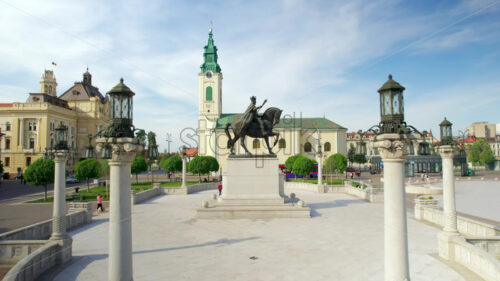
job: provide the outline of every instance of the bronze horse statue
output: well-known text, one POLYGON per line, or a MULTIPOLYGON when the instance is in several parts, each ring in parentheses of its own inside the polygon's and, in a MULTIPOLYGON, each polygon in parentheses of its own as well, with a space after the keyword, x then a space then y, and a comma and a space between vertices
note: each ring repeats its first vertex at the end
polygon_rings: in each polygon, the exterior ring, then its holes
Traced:
POLYGON ((237 140, 241 138, 241 144, 247 154, 251 155, 245 144, 245 137, 248 136, 255 138, 264 138, 270 155, 274 155, 272 149, 278 141, 279 137, 279 132, 273 132, 273 127, 279 123, 282 110, 275 107, 270 107, 260 116, 257 118, 261 118, 264 128, 264 133, 263 135, 259 125, 256 121, 252 121, 246 128, 243 116, 233 123, 227 123, 225 127, 225 132, 228 137, 227 147, 230 149, 231 154, 234 154, 234 146, 237 140), (276 137, 274 142, 272 146, 270 146, 269 141, 269 137, 276 137), (232 138, 228 128, 232 126, 232 130, 235 136, 232 138))

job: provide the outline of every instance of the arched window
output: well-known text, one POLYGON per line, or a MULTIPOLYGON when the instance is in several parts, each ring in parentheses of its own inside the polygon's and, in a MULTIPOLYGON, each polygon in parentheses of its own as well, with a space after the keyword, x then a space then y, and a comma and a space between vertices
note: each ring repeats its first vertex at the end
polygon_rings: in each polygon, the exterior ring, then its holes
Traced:
POLYGON ((307 152, 311 152, 312 148, 311 143, 307 142, 304 144, 304 151, 307 152))
POLYGON ((278 147, 281 148, 286 148, 286 143, 285 139, 280 139, 278 143, 278 147))
POLYGON ((206 89, 206 101, 212 101, 212 87, 210 86, 209 85, 206 89))
POLYGON ((260 148, 260 143, 259 139, 254 139, 253 142, 253 148, 256 149, 260 148))
POLYGON ((331 144, 328 142, 327 141, 324 145, 324 151, 327 152, 331 151, 331 144))

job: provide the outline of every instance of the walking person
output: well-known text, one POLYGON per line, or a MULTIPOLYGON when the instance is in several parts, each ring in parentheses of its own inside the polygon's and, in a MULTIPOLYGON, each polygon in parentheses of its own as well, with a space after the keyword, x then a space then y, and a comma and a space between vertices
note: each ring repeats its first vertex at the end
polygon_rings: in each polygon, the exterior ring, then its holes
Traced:
POLYGON ((96 208, 97 213, 102 212, 104 212, 103 205, 102 206, 103 201, 101 196, 99 193, 97 196, 97 210, 96 208))
POLYGON ((222 182, 219 182, 218 186, 219 196, 221 196, 222 188, 222 182))

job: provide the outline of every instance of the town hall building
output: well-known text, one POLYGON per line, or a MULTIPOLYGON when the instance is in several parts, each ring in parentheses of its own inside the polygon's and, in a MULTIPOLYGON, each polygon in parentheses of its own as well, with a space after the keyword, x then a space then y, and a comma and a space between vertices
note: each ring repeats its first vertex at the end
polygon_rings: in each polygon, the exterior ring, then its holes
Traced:
MULTIPOLYGON (((210 29, 208 40, 203 52, 204 61, 201 67, 201 71, 198 75, 199 84, 198 135, 198 154, 214 156, 218 161, 222 171, 226 170, 227 162, 226 160, 230 153, 227 144, 228 139, 224 129, 228 122, 233 123, 241 117, 243 113, 222 113, 222 85, 223 75, 218 60, 217 48, 214 43, 212 28, 210 29)), ((279 132, 279 139, 273 151, 277 156, 280 164, 284 164, 288 157, 297 154, 316 159, 317 145, 317 138, 319 134, 324 159, 335 153, 347 154, 346 137, 347 129, 334 122, 323 117, 316 118, 304 117, 300 115, 289 118, 282 117, 279 124, 274 127, 275 131, 279 132)), ((246 137, 246 147, 254 154, 267 154, 266 143, 261 139, 246 137)), ((244 151, 239 140, 235 145, 235 153, 241 155, 244 151)), ((275 139, 270 139, 271 146, 275 139)))

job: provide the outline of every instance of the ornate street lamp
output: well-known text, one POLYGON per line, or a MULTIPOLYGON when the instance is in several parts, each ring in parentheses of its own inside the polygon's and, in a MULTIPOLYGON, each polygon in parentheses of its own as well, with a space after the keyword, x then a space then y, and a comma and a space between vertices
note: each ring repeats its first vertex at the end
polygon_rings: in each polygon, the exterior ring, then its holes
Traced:
MULTIPOLYGON (((134 132, 135 128, 132 123, 133 119, 133 97, 135 94, 129 87, 124 84, 123 78, 121 78, 120 83, 111 89, 107 94, 110 100, 110 125, 106 128, 98 133, 98 137, 111 138, 134 138, 134 132)), ((108 142, 102 145, 101 154, 101 158, 106 159, 111 159, 112 147, 108 142)))
POLYGON ((85 154, 85 158, 94 158, 94 148, 91 143, 92 137, 92 136, 90 133, 88 136, 89 142, 88 140, 89 145, 86 147, 85 154))
POLYGON ((452 135, 452 123, 445 118, 444 119, 440 124, 439 123, 440 129, 441 145, 453 145, 454 143, 452 135))
POLYGON ((68 127, 66 126, 61 122, 58 127, 55 128, 56 134, 56 144, 54 148, 56 150, 68 150, 67 138, 68 136, 68 127))
POLYGON ((380 95, 380 105, 381 121, 380 125, 381 133, 405 133, 407 128, 406 128, 404 120, 404 112, 403 91, 406 89, 397 82, 392 79, 392 75, 389 73, 388 79, 378 91, 380 95))

